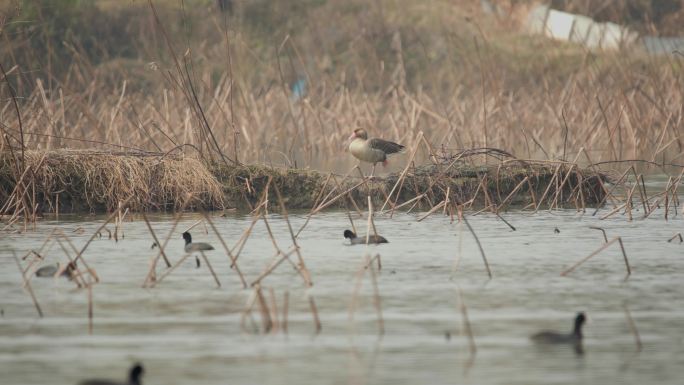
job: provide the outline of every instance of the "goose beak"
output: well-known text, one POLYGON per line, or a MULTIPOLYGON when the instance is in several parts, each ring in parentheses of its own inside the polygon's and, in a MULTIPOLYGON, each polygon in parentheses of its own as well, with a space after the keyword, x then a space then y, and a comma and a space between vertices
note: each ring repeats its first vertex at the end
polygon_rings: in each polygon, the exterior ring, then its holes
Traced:
POLYGON ((356 138, 356 134, 357 133, 353 132, 348 139, 348 140, 352 140, 352 139, 356 138))

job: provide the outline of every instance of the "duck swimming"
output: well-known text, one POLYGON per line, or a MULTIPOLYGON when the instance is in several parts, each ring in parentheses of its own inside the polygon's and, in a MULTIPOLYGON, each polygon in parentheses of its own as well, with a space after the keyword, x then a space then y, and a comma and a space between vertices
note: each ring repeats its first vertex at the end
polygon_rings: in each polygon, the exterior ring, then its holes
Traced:
MULTIPOLYGON (((184 241, 185 239, 185 244, 184 249, 186 253, 191 253, 199 251, 215 250, 213 246, 207 243, 201 242, 192 242, 192 238, 190 232, 185 232, 182 234, 184 241)), ((200 262, 199 258, 195 255, 196 263, 196 267, 199 268, 200 266, 200 262)))
POLYGON ((93 379, 85 380, 79 383, 79 385, 142 385, 141 378, 144 373, 144 369, 142 365, 136 362, 129 371, 129 377, 127 382, 121 382, 112 380, 104 379, 93 379))
MULTIPOLYGON (((344 231, 344 237, 350 239, 352 245, 361 244, 366 244, 366 236, 358 236, 352 231, 348 229, 344 231)), ((389 243, 387 239, 381 236, 377 235, 370 235, 368 240, 368 244, 374 244, 389 243)))
POLYGON ((564 333, 553 331, 542 331, 535 334, 530 337, 535 343, 550 344, 580 344, 583 338, 582 328, 587 319, 583 312, 578 312, 575 318, 573 331, 569 333, 564 333))

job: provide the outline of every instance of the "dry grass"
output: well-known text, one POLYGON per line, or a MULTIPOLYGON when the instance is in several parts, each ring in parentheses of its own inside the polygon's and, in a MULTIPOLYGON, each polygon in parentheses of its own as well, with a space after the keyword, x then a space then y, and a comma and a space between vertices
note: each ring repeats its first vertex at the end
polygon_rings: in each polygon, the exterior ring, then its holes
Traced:
MULTIPOLYGON (((148 156, 123 156, 119 154, 94 151, 62 151, 46 152, 40 151, 27 151, 25 165, 32 170, 31 187, 37 193, 36 202, 40 204, 42 210, 54 212, 58 205, 61 212, 82 210, 97 211, 111 211, 116 209, 120 202, 130 200, 127 207, 135 211, 160 210, 174 210, 182 207, 197 208, 223 208, 222 186, 201 161, 191 158, 148 156)), ((0 179, 7 183, 13 179, 12 159, 4 155, 0 160, 0 179)), ((10 195, 6 185, 0 192, 3 202, 7 201, 10 195)))
MULTIPOLYGON (((501 27, 483 27, 495 23, 475 11, 444 1, 426 7, 411 1, 381 1, 368 8, 359 2, 330 1, 308 4, 300 15, 286 14, 268 29, 256 30, 247 23, 253 9, 246 5, 233 17, 224 18, 207 6, 184 10, 187 20, 206 20, 184 35, 178 31, 179 18, 166 2, 156 7, 159 22, 152 28, 133 16, 127 25, 138 56, 131 59, 93 57, 76 47, 65 73, 28 72, 21 64, 19 48, 23 34, 4 35, 12 44, 5 46, 5 69, 16 90, 22 118, 24 146, 31 149, 81 148, 132 149, 166 152, 179 146, 187 152, 218 161, 271 164, 346 172, 355 161, 345 152, 345 139, 357 124, 369 128, 371 133, 413 146, 420 130, 435 148, 499 147, 521 158, 544 159, 570 158, 583 147, 595 162, 634 159, 683 164, 682 131, 682 57, 650 58, 636 52, 594 53, 569 45, 523 36, 501 27), (306 79, 306 98, 297 98, 291 90, 297 79, 306 79), (294 27, 286 17, 298 18, 294 27)), ((7 138, 1 146, 18 146, 22 138, 6 82, 1 87, 0 121, 7 138)), ((120 11, 144 16, 145 20, 155 20, 150 8, 131 4, 120 11)), ((422 151, 415 160, 424 162, 429 154, 422 151)), ((274 17, 275 9, 262 17, 274 17)), ((40 57, 40 51, 25 54, 40 57)))

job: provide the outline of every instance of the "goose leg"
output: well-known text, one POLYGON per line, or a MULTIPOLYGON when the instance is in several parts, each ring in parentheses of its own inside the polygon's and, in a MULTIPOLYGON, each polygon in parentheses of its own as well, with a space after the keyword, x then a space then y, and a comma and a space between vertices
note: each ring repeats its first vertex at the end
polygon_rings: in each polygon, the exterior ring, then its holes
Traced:
POLYGON ((372 171, 370 176, 369 179, 373 179, 374 177, 374 172, 376 167, 376 163, 373 163, 372 171))

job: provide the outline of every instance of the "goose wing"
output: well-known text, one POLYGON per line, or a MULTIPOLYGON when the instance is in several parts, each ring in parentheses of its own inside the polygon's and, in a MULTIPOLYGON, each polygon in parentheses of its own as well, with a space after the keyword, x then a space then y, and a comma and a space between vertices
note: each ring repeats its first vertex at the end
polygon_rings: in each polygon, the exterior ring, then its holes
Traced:
POLYGON ((386 154, 392 154, 400 152, 405 148, 405 146, 389 141, 377 138, 372 138, 368 140, 368 144, 370 148, 383 151, 386 154))

